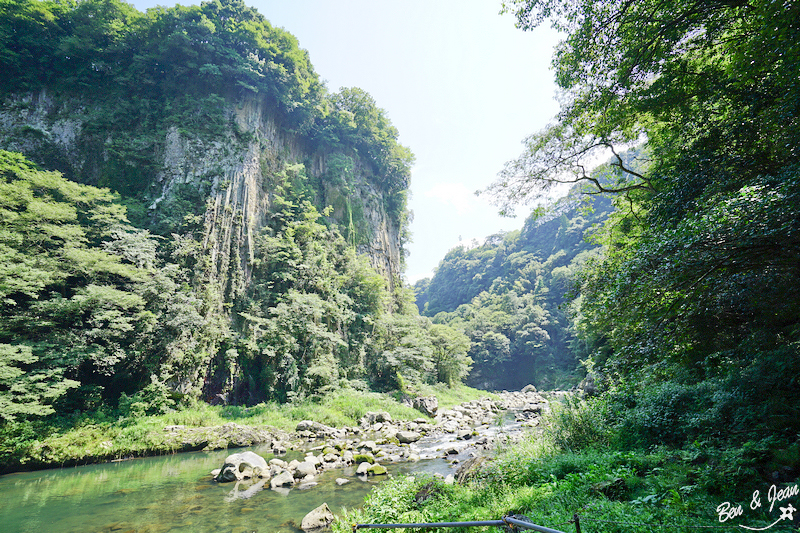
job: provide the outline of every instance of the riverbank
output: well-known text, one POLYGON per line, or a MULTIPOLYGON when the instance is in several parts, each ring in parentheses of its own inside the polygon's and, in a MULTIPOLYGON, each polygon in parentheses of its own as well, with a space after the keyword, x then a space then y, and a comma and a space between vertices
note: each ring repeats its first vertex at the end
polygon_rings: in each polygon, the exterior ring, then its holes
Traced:
MULTIPOLYGON (((437 474, 449 484, 462 477, 496 445, 517 442, 539 425, 542 414, 550 411, 550 401, 531 386, 524 391, 497 393, 495 399, 487 397, 466 402, 439 412, 436 397, 422 397, 409 401, 434 419, 419 417, 412 420, 394 420, 387 411, 367 412, 362 418, 358 427, 334 428, 311 420, 301 421, 289 440, 267 442, 260 448, 272 450, 271 458, 248 451, 234 453, 227 457, 224 464, 213 472, 216 482, 235 482, 234 494, 243 492, 248 498, 266 488, 288 492, 295 489, 305 490, 317 486, 317 477, 331 471, 339 471, 338 485, 355 480, 388 475, 390 465, 442 458, 450 468, 449 472, 437 474), (306 454, 289 461, 281 458, 289 450, 306 454)), ((168 428, 179 433, 186 428, 168 428)))
MULTIPOLYGON (((318 401, 308 401, 296 404, 263 404, 251 407, 196 405, 190 408, 154 416, 119 418, 102 411, 67 422, 22 426, 7 425, 0 441, 0 473, 97 463, 139 457, 170 454, 185 451, 232 448, 274 442, 279 448, 294 449, 307 435, 298 435, 297 424, 309 420, 330 428, 360 428, 361 419, 369 412, 386 412, 396 421, 412 421, 420 418, 435 426, 434 419, 386 394, 370 393, 343 389, 318 401)), ((460 404, 483 398, 494 401, 497 397, 469 387, 460 386, 452 388, 442 387, 423 390, 421 395, 437 397, 441 412, 460 404)))
POLYGON ((583 531, 609 532, 658 530, 690 533, 700 528, 752 528, 799 531, 800 517, 768 505, 769 494, 782 494, 783 510, 789 509, 787 502, 797 505, 797 478, 767 462, 771 449, 765 444, 739 448, 711 442, 697 442, 685 447, 658 446, 645 448, 630 446, 601 412, 602 402, 572 400, 557 405, 543 420, 541 429, 512 444, 501 444, 490 457, 451 483, 427 475, 411 475, 388 480, 370 494, 361 508, 341 512, 333 526, 334 533, 345 533, 352 530, 352 524, 419 523, 496 520, 509 515, 526 516, 530 522, 569 533, 577 530, 573 517, 578 516, 583 531), (750 505, 760 498, 764 506, 750 505))

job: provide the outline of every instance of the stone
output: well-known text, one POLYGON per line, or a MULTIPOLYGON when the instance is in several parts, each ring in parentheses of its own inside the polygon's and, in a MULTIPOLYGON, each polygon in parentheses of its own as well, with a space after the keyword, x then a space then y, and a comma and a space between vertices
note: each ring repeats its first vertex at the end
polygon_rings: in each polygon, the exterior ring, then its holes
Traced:
POLYGON ((375 463, 369 467, 367 471, 368 475, 383 475, 387 474, 387 469, 383 466, 377 463, 375 463))
POLYGON ((309 462, 305 461, 298 464, 294 471, 295 473, 294 477, 301 479, 308 476, 312 476, 316 474, 316 466, 309 462))
POLYGON ((284 471, 274 476, 270 481, 270 488, 289 487, 294 484, 294 478, 292 474, 288 471, 284 471))
POLYGON ((370 463, 366 462, 361 462, 357 468, 356 473, 358 475, 367 475, 369 469, 372 465, 370 463))
POLYGON ((301 529, 306 532, 314 532, 322 530, 328 527, 334 520, 334 515, 326 503, 324 503, 310 512, 302 519, 301 525, 301 529))
POLYGON ((431 417, 435 416, 438 410, 438 399, 434 396, 427 397, 421 397, 415 398, 412 402, 412 406, 419 411, 424 414, 431 417))
POLYGON ((359 463, 366 462, 370 464, 374 463, 375 460, 373 454, 370 453, 366 454, 354 454, 353 459, 353 463, 359 463))
POLYGON ((372 426, 377 423, 391 422, 392 420, 391 415, 386 412, 368 412, 361 418, 360 423, 362 427, 367 427, 372 426))
POLYGON ((457 424, 459 423, 452 420, 448 420, 448 421, 442 424, 442 428, 445 432, 450 433, 455 433, 461 425, 457 424))
POLYGON ((417 441, 422 437, 419 433, 412 431, 398 431, 395 435, 399 442, 405 444, 412 443, 417 441))
POLYGON ((342 485, 349 483, 349 480, 344 478, 337 478, 335 481, 337 485, 341 486, 342 485))
POLYGON ((379 448, 375 442, 376 441, 364 441, 359 444, 359 450, 363 452, 365 451, 371 453, 375 453, 379 448))
POLYGON ((531 384, 527 385, 521 390, 522 393, 537 392, 537 390, 535 386, 531 384))
POLYGON ((254 477, 254 469, 258 468, 258 472, 264 472, 269 468, 265 459, 252 451, 247 451, 229 455, 226 459, 219 473, 215 479, 219 482, 227 482, 238 481, 249 478, 254 477))

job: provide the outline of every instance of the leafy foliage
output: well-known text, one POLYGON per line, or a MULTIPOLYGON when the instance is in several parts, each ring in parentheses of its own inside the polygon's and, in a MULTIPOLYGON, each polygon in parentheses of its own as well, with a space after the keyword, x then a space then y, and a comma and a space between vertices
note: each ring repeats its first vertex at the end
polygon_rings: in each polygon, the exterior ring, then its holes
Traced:
POLYGON ((439 379, 449 384, 459 381, 469 367, 463 336, 448 328, 436 330, 438 335, 430 337, 430 320, 403 312, 388 313, 388 306, 393 297, 389 294, 386 281, 372 270, 363 256, 358 256, 337 231, 322 224, 320 214, 309 202, 300 205, 279 198, 282 206, 260 237, 250 292, 237 302, 247 335, 238 348, 242 372, 236 376, 236 395, 247 402, 276 399, 281 401, 329 392, 348 380, 367 380, 376 388, 395 388, 400 385, 398 374, 412 387, 439 379))
POLYGON ((94 390, 115 398, 122 391, 134 390, 154 372, 158 373, 167 359, 161 351, 174 352, 184 331, 173 322, 175 313, 185 322, 187 306, 168 306, 177 300, 179 272, 171 267, 159 272, 155 241, 146 232, 130 227, 116 196, 107 191, 70 182, 56 173, 38 171, 18 154, 0 151, 0 252, 4 265, 0 273, 0 340, 3 350, 5 404, 4 417, 12 418, 15 413, 43 415, 54 412, 49 405, 72 389, 65 402, 77 401, 79 407, 99 401, 94 390), (40 404, 49 406, 35 409, 40 404))
POLYGON ((587 182, 583 167, 595 151, 646 140, 645 163, 636 169, 620 156, 615 164, 619 178, 610 188, 595 182, 595 190, 615 191, 617 208, 602 232, 606 252, 583 273, 583 332, 594 354, 588 364, 605 377, 609 394, 637 416, 623 417, 640 444, 669 441, 674 446, 695 438, 728 439, 738 442, 773 435, 792 440, 798 432, 796 412, 800 312, 796 282, 800 255, 798 244, 798 122, 798 5, 765 1, 733 2, 667 0, 562 3, 545 0, 517 0, 505 4, 525 30, 548 18, 567 35, 553 59, 558 83, 565 92, 557 124, 528 140, 529 152, 512 162, 491 189, 508 208, 529 194, 538 195, 563 178, 587 182), (737 429, 723 435, 719 424, 737 429))
POLYGON ((470 248, 460 246, 449 251, 438 267, 433 278, 416 284, 417 302, 423 312, 437 323, 464 330, 470 340, 469 355, 476 365, 467 380, 474 386, 509 389, 520 388, 530 383, 543 388, 570 386, 577 381, 578 359, 587 355, 577 335, 580 302, 572 292, 579 278, 579 273, 589 258, 594 256, 597 245, 587 241, 594 226, 604 220, 610 209, 610 202, 602 197, 583 203, 574 193, 546 215, 536 212, 529 217, 522 230, 490 237, 483 245, 470 248))
MULTIPOLYGON (((397 232, 407 231, 405 194, 413 155, 397 142, 398 132, 368 93, 354 87, 329 95, 295 38, 238 0, 207 1, 198 6, 157 7, 143 13, 118 0, 67 2, 11 0, 0 5, 0 55, 9 73, 0 83, 3 110, 24 115, 28 108, 47 109, 46 124, 63 126, 77 153, 68 153, 46 129, 11 121, 2 145, 18 148, 43 167, 61 169, 70 182, 55 173, 41 172, 16 153, 2 152, 8 175, 0 191, 3 219, 0 296, 3 306, 0 341, 9 343, 3 372, 11 379, 23 373, 50 384, 25 400, 34 405, 60 396, 59 410, 89 410, 118 403, 124 413, 156 414, 202 394, 209 400, 252 402, 328 393, 349 379, 361 379, 382 353, 394 350, 392 305, 400 296, 389 294, 385 282, 354 249, 369 239, 361 201, 350 201, 356 187, 364 188, 383 200, 397 232), (215 167, 196 180, 162 190, 156 181, 169 139, 212 144, 227 156, 229 147, 259 141, 231 121, 234 106, 250 100, 265 108, 281 132, 300 139, 308 156, 324 162, 321 175, 309 176, 305 165, 277 152, 263 163, 267 225, 243 267, 227 285, 209 274, 212 263, 203 236, 205 206, 222 170, 215 167), (346 213, 320 212, 333 196, 346 199, 346 213), (126 206, 136 224, 150 230, 134 229, 126 217, 126 206), (83 187, 74 181, 108 188, 83 187)), ((444 380, 466 373, 455 362, 444 380)), ((436 381, 430 369, 410 381, 436 381)), ((17 387, 9 398, 18 405, 25 392, 17 387)), ((416 335, 431 325, 410 320, 416 335)), ((393 375, 373 384, 391 387, 393 375)), ((424 356, 432 353, 426 338, 424 356)))

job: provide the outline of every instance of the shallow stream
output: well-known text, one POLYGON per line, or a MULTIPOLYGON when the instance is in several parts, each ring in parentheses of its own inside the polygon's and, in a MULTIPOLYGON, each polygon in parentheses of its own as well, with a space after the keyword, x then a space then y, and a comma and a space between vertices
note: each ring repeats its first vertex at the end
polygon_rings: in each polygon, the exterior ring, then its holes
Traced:
MULTIPOLYGON (((245 499, 234 493, 235 483, 220 484, 213 481, 210 471, 221 466, 226 456, 239 449, 177 454, 95 465, 5 475, 0 478, 0 531, 11 533, 79 533, 108 532, 131 533, 200 532, 204 533, 297 532, 301 519, 310 511, 325 502, 337 515, 342 509, 358 507, 374 486, 388 477, 382 476, 362 479, 355 475, 355 467, 325 472, 317 477, 318 485, 306 490, 276 491, 265 489, 245 499), (334 482, 337 477, 347 478, 351 482, 340 486, 334 482)), ((448 473, 453 470, 444 459, 432 459, 413 463, 386 465, 392 475, 411 473, 448 473)), ((273 456, 270 449, 249 448, 269 460, 273 456)), ((301 456, 298 452, 281 457, 287 461, 301 456)))
MULTIPOLYGON (((263 490, 250 484, 237 487, 235 483, 218 483, 212 480, 211 470, 219 468, 230 453, 250 449, 268 460, 274 457, 270 448, 256 446, 242 449, 186 453, 95 465, 12 474, 0 476, 0 533, 153 533, 180 532, 205 533, 298 532, 303 516, 324 502, 338 515, 345 508, 360 507, 366 495, 388 476, 364 478, 355 475, 355 466, 327 471, 316 477, 317 485, 307 490, 295 489, 263 490), (338 486, 335 478, 346 478, 350 482, 338 486)), ((412 446, 424 460, 414 463, 385 464, 390 475, 439 473, 445 475, 455 472, 450 462, 456 458, 462 461, 470 456, 470 441, 456 441, 454 435, 446 433, 425 437, 412 446), (442 458, 447 448, 456 448, 460 452, 446 460, 442 458)), ((475 427, 477 434, 495 439, 520 433, 523 429, 508 413, 498 419, 499 425, 475 427)), ((287 461, 302 457, 302 452, 292 452, 280 457, 287 461)))

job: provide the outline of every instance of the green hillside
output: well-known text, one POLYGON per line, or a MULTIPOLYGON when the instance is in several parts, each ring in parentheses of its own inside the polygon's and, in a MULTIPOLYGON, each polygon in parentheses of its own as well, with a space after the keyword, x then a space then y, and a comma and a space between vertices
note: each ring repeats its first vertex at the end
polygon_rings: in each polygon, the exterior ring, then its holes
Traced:
POLYGON ((589 260, 598 255, 600 245, 592 240, 592 235, 605 220, 612 208, 610 200, 600 196, 586 197, 577 189, 544 213, 537 211, 527 218, 522 229, 489 237, 483 244, 471 247, 459 246, 449 251, 436 269, 434 278, 422 280, 415 285, 419 310, 436 323, 445 324, 465 332, 472 342, 469 353, 474 365, 466 383, 485 389, 519 389, 530 383, 541 388, 568 388, 576 384, 585 373, 579 368, 579 359, 588 355, 577 331, 580 305, 576 292, 579 274, 589 260))

